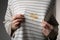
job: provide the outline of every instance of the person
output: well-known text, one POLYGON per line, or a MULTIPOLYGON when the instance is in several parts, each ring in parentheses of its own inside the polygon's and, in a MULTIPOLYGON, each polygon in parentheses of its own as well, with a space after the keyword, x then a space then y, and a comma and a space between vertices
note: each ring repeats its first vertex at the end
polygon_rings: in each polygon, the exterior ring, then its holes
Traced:
MULTIPOLYGON (((8 0, 8 7, 7 7, 6 15, 5 15, 5 28, 6 28, 6 30, 9 35, 12 36, 14 32, 19 28, 21 27, 21 23, 23 23, 23 21, 25 20, 24 15, 21 13, 16 12, 19 11, 17 8, 16 10, 13 10, 13 6, 10 5, 16 5, 12 3, 16 2, 16 0, 8 0), (15 16, 14 12, 17 13, 15 16), (13 2, 13 1, 15 1, 13 2)), ((51 28, 49 28, 50 30, 49 32, 54 28, 46 22, 45 21, 41 23, 43 24, 44 29, 45 29, 44 25, 47 24, 50 27, 51 26, 51 28)), ((45 31, 44 30, 42 30, 45 36, 45 31)), ((48 33, 49 36, 49 33, 47 31, 46 34, 48 33)), ((47 35, 46 36, 47 36, 47 35)))
POLYGON ((47 38, 51 40, 56 40, 57 39, 57 35, 58 35, 58 24, 57 21, 55 21, 52 19, 53 21, 50 20, 51 23, 44 21, 42 22, 43 29, 42 32, 47 38), (53 23, 54 22, 54 23, 53 23), (52 24, 51 24, 52 23, 52 24))
POLYGON ((59 15, 58 17, 59 13, 54 12, 56 11, 56 6, 55 8, 56 4, 56 0, 54 0, 54 5, 53 3, 54 7, 52 9, 53 11, 52 12, 53 14, 50 19, 49 22, 45 21, 41 22, 45 25, 41 25, 44 27, 43 32, 43 33, 48 39, 53 40, 59 40, 59 33, 60 33, 58 29, 59 29, 59 15), (58 36, 57 37, 57 35, 58 35, 58 36))

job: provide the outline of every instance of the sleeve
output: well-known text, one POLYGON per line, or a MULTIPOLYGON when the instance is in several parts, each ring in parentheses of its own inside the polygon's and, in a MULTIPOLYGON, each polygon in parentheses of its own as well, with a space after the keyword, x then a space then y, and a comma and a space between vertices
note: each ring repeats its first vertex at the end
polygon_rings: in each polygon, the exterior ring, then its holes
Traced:
POLYGON ((48 39, 52 40, 56 40, 57 36, 57 32, 54 30, 52 30, 48 36, 48 39))
POLYGON ((5 16, 5 21, 4 22, 5 26, 4 24, 7 34, 8 32, 8 35, 11 35, 11 23, 12 19, 11 21, 12 16, 11 9, 10 11, 9 5, 8 5, 5 16))
POLYGON ((53 14, 48 22, 49 24, 53 25, 53 29, 54 27, 53 31, 52 29, 49 35, 48 36, 49 39, 52 40, 56 40, 58 33, 58 25, 59 25, 55 17, 54 18, 53 14))

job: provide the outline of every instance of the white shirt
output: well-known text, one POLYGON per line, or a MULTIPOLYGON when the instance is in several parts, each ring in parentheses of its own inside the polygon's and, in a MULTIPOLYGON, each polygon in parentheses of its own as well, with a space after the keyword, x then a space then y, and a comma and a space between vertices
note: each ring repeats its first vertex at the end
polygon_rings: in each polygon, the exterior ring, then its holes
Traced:
MULTIPOLYGON (((9 0, 8 2, 8 6, 5 17, 5 27, 8 27, 5 29, 9 31, 6 32, 9 33, 10 36, 11 31, 10 27, 11 29, 11 24, 12 18, 11 20, 12 16, 13 16, 20 13, 20 14, 23 13, 24 13, 25 9, 27 3, 22 2, 22 3, 19 2, 24 1, 26 2, 26 0, 9 0), (23 11, 22 12, 22 10, 23 10, 23 11)), ((22 27, 18 29, 17 29, 14 34, 15 34, 15 37, 11 39, 14 40, 23 40, 23 34, 22 27), (19 34, 19 35, 18 36, 18 34, 19 34)), ((51 1, 49 0, 39 0, 37 1, 43 1, 41 2, 45 1, 43 2, 51 1)), ((41 39, 37 39, 36 37, 36 39, 34 38, 36 40, 43 40, 44 38, 45 37, 41 37, 41 39)), ((32 38, 29 40, 33 40, 33 38, 32 38)), ((28 0, 28 1, 29 1, 30 0, 28 0)), ((41 31, 41 30, 40 29, 40 31, 41 31)), ((33 36, 33 35, 32 34, 32 36, 33 36)))

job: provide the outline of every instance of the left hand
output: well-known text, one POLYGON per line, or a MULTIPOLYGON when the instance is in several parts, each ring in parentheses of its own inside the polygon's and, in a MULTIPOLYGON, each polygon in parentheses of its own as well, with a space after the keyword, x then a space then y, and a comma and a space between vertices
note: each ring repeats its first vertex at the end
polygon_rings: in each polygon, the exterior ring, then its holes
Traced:
POLYGON ((52 29, 53 31, 53 26, 48 23, 45 21, 43 21, 42 24, 43 28, 42 33, 47 37, 51 31, 52 29))

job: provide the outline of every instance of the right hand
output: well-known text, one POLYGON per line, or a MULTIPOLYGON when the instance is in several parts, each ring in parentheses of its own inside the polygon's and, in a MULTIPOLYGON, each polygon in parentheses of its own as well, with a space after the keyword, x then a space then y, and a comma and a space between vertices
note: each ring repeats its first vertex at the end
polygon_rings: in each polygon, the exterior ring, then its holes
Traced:
POLYGON ((15 30, 19 28, 21 24, 24 20, 24 15, 20 14, 16 14, 16 15, 12 17, 12 21, 11 26, 12 30, 15 30))

